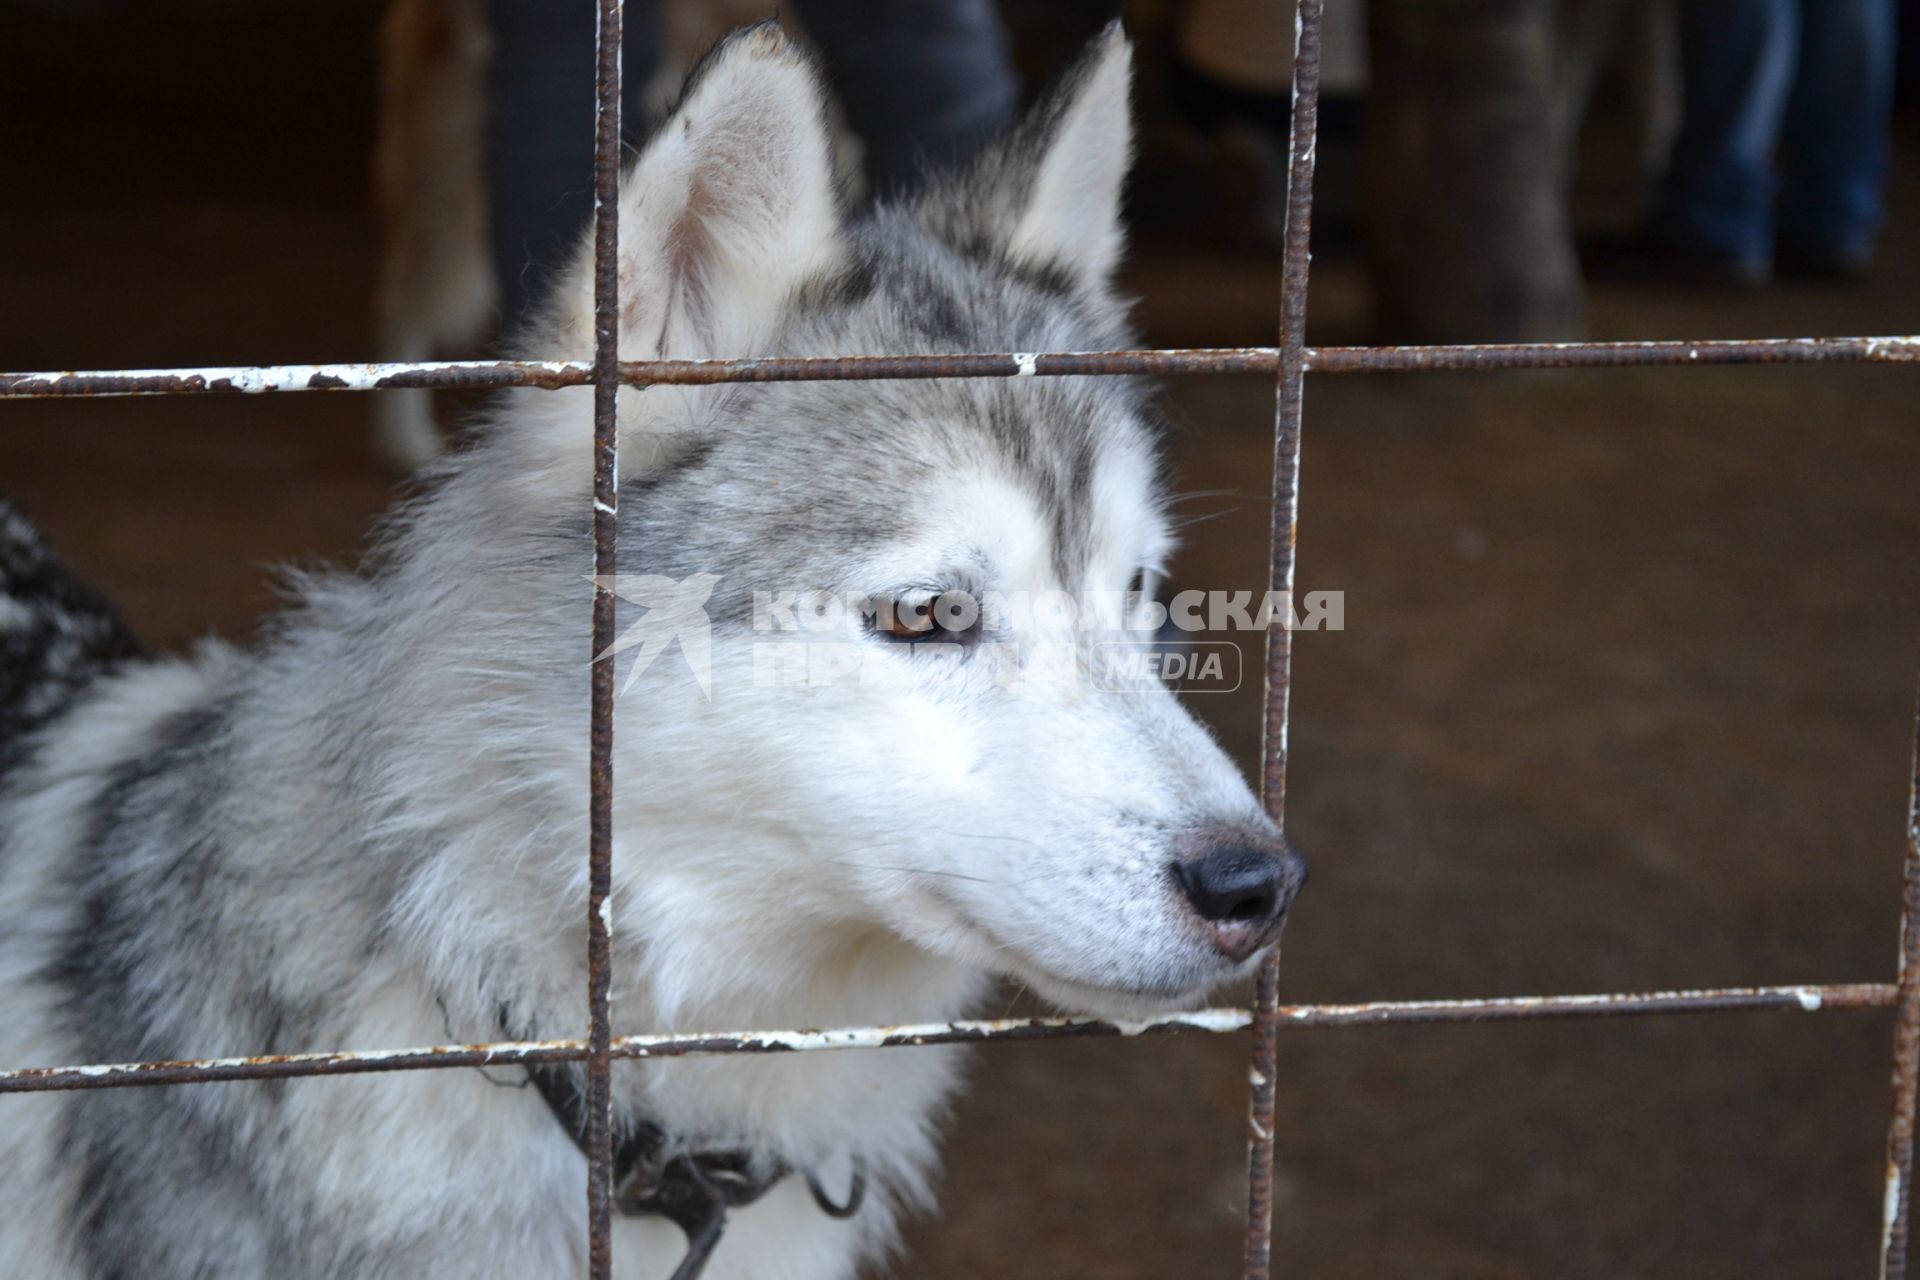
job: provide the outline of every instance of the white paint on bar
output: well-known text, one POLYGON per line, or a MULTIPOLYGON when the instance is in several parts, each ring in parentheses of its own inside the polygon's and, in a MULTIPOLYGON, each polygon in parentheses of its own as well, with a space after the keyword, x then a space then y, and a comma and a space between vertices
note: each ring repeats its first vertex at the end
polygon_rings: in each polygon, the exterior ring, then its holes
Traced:
POLYGON ((1883 1229, 1880 1276, 1884 1280, 1887 1275, 1889 1259, 1892 1251, 1894 1231, 1903 1202, 1903 1182, 1899 1167, 1890 1160, 1887 1167, 1886 1185, 1883 1203, 1883 1229))
POLYGON ((1384 1001, 1366 1003, 1281 1006, 1280 1015, 1299 1021, 1359 1020, 1393 1021, 1400 1016, 1413 1017, 1546 1008, 1557 1011, 1577 1012, 1625 1003, 1659 1002, 1676 1008, 1722 1000, 1774 1001, 1779 1003, 1764 1007, 1782 1008, 1790 1000, 1803 1011, 1817 1012, 1825 1008, 1827 987, 1814 985, 1733 988, 1706 990, 1668 990, 1633 993, 1609 993, 1444 1000, 1384 1001))
MULTIPOLYGON (((564 379, 567 386, 589 385, 593 367, 585 361, 430 361, 182 368, 0 372, 0 399, 64 395, 120 396, 215 391, 254 393, 326 390, 376 392, 397 376, 418 373, 471 373, 488 385, 485 375, 521 372, 564 379), (178 384, 151 389, 93 390, 84 385, 98 379, 144 379, 178 384)), ((1180 370, 1182 358, 1277 357, 1274 347, 1108 352, 984 353, 969 359, 1012 362, 1013 372, 988 376, 1020 377, 1040 376, 1037 360, 1124 356, 1161 369, 1180 370)), ((1840 359, 1920 364, 1920 334, 1860 337, 1757 340, 1781 349, 1855 346, 1840 359)), ((764 360, 711 360, 641 362, 625 365, 624 382, 644 384, 680 369, 727 367, 748 374, 764 360)), ((1638 341, 1592 345, 1620 352, 1674 350, 1696 365, 1722 348, 1749 343, 1638 341)), ((1440 351, 1553 352, 1592 350, 1592 346, 1575 343, 1539 343, 1505 347, 1446 347, 1440 351)), ((888 357, 853 357, 835 378, 853 380, 868 376, 856 371, 864 359, 884 364, 888 357)), ((1399 353, 1415 360, 1435 349, 1414 346, 1356 349, 1399 353)), ((1322 349, 1304 348, 1305 369, 1316 369, 1322 349)), ((1414 363, 1389 366, 1400 371, 1416 371, 1422 366, 1414 363)), ((1124 364, 1104 372, 1127 373, 1139 371, 1124 364)), ((1347 353, 1355 349, 1331 348, 1328 353, 1347 353)), ((820 357, 821 363, 836 363, 838 358, 820 357)))
MULTIPOLYGON (((826 1030, 770 1030, 625 1036, 613 1039, 614 1057, 709 1056, 769 1049, 807 1051, 909 1046, 933 1041, 1013 1039, 1082 1033, 1136 1036, 1163 1031, 1234 1033, 1251 1025, 1248 1008, 1220 1007, 1131 1020, 1095 1020, 1055 1017, 849 1027, 826 1030)), ((1774 1002, 1748 1007, 1818 1009, 1857 1006, 1858 1001, 1829 1006, 1825 993, 1845 988, 1805 985, 1704 990, 1282 1006, 1278 1011, 1283 1018, 1326 1025, 1364 1025, 1531 1007, 1570 1014, 1628 1001, 1664 1003, 1668 1008, 1643 1013, 1676 1012, 1730 998, 1774 1002)), ((102 1064, 0 1071, 0 1084, 54 1076, 98 1077, 141 1074, 160 1068, 220 1072, 264 1063, 287 1066, 349 1062, 373 1064, 415 1057, 429 1060, 406 1069, 433 1068, 433 1056, 455 1053, 512 1059, 553 1050, 583 1057, 586 1043, 582 1038, 283 1055, 269 1058, 227 1058, 172 1062, 102 1064)), ((1885 1004, 1891 1004, 1894 988, 1885 986, 1885 1004)))
POLYGON ((220 1072, 264 1064, 292 1066, 348 1062, 378 1063, 413 1056, 452 1053, 482 1053, 489 1059, 498 1054, 521 1055, 531 1051, 554 1050, 584 1052, 584 1040, 552 1040, 469 1045, 456 1045, 384 1050, 327 1052, 281 1055, 262 1058, 233 1057, 177 1061, 101 1064, 0 1071, 0 1083, 54 1076, 79 1076, 93 1078, 142 1075, 158 1069, 220 1072))
MULTIPOLYGON (((754 1051, 750 1046, 779 1050, 829 1050, 912 1045, 930 1040, 1010 1038, 1024 1033, 1044 1035, 1087 1029, 1130 1037, 1165 1030, 1223 1033, 1241 1030, 1250 1024, 1250 1012, 1241 1008, 1212 1008, 1137 1020, 1092 1020, 1061 1017, 983 1020, 812 1030, 747 1031, 623 1036, 612 1039, 614 1057, 705 1056, 754 1051)), ((291 1066, 353 1062, 371 1064, 454 1053, 513 1059, 540 1052, 557 1051, 585 1056, 585 1039, 542 1040, 280 1055, 263 1058, 238 1057, 139 1063, 96 1064, 0 1071, 0 1083, 56 1076, 135 1076, 159 1069, 220 1072, 260 1065, 291 1066)), ((438 1064, 428 1061, 407 1069, 430 1069, 438 1064)))
POLYGON ((954 1038, 977 1039, 1019 1035, 1024 1032, 1070 1031, 1081 1027, 1102 1029, 1121 1036, 1134 1036, 1170 1029, 1217 1033, 1237 1031, 1250 1025, 1250 1012, 1241 1008, 1214 1008, 1136 1020, 1098 1020, 1053 1018, 977 1020, 946 1023, 880 1025, 821 1030, 756 1031, 687 1036, 626 1036, 613 1041, 616 1056, 646 1057, 661 1049, 677 1052, 677 1047, 691 1041, 717 1040, 780 1050, 813 1051, 911 1045, 954 1038))
POLYGON ((1907 362, 1920 361, 1920 335, 1875 337, 1866 339, 1869 359, 1907 362))
MULTIPOLYGON (((60 371, 10 375, 21 380, 15 387, 0 387, 0 395, 28 396, 59 393, 63 388, 102 378, 167 380, 202 383, 208 390, 224 390, 250 394, 310 390, 379 390, 391 378, 406 374, 516 369, 535 374, 570 376, 586 380, 592 368, 583 362, 551 361, 427 361, 146 369, 60 371)), ((140 391, 89 392, 106 396, 158 394, 140 391)))

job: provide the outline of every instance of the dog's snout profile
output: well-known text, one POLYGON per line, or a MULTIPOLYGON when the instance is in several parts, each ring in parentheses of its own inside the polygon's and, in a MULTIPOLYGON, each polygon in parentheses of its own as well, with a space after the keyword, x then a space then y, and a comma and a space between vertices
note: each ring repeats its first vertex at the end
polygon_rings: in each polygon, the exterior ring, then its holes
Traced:
POLYGON ((1306 879, 1305 863, 1283 840, 1246 833, 1221 834, 1205 842, 1196 854, 1176 862, 1173 871, 1180 887, 1220 951, 1234 962, 1242 961, 1277 938, 1296 893, 1306 879))

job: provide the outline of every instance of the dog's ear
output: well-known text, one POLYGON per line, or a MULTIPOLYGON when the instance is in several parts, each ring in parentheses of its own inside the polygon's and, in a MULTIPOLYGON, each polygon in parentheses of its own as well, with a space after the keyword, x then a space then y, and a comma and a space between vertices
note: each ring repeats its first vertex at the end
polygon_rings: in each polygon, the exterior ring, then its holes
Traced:
MULTIPOLYGON (((648 142, 621 185, 619 241, 622 359, 751 356, 800 281, 832 265, 839 255, 840 211, 823 88, 811 61, 771 21, 729 36, 695 71, 680 103, 648 142)), ((589 235, 562 291, 560 324, 571 349, 592 341, 592 255, 589 235)))
POLYGON ((1008 251, 1017 259, 1061 267, 1084 285, 1104 286, 1117 264, 1124 246, 1121 201, 1133 145, 1129 96, 1133 49, 1117 19, 1090 46, 1067 76, 1036 112, 1043 146, 1022 208, 1009 236, 1008 251))
POLYGON ((1079 288, 1104 291, 1124 249, 1122 198, 1132 150, 1130 95, 1132 48, 1118 19, 1096 37, 1065 76, 1016 129, 977 161, 954 188, 932 195, 928 211, 937 227, 963 245, 986 237, 1016 262, 1064 272, 1079 288))

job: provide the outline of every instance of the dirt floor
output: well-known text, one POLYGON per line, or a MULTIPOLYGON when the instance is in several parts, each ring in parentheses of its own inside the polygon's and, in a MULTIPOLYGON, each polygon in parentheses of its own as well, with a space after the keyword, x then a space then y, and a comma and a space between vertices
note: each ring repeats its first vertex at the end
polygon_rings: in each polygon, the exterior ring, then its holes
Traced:
MULTIPOLYGON (((1346 631, 1300 637, 1297 659, 1291 825, 1315 873, 1288 937, 1283 997, 1303 1001, 1885 979, 1892 968, 1920 619, 1920 386, 1910 368, 1800 368, 1312 379, 1308 389, 1300 585, 1346 592, 1346 631)), ((1293 1277, 1870 1276, 1878 1237, 1890 1019, 1834 1013, 1506 1027, 1289 1032, 1281 1048, 1278 1274, 1293 1277)), ((363 7, 298 26, 49 23, 0 31, 0 47, 33 50, 0 80, 0 368, 36 369, 369 358, 371 45, 363 7)), ((914 1228, 900 1275, 1232 1275, 1237 1257, 1246 1078, 1244 1038, 1002 1047, 976 1055, 975 1086, 955 1116, 941 1213, 914 1228)), ((368 462, 365 397, 304 395, 0 406, 0 480, 159 645, 245 634, 274 602, 265 565, 349 556, 390 485, 368 462)), ((1169 386, 1170 451, 1195 524, 1178 585, 1247 588, 1263 583, 1272 388, 1253 377, 1169 386)), ((1593 300, 1596 337, 1644 338, 1912 332, 1920 287, 1920 137, 1908 134, 1898 169, 1892 234, 1872 285, 1852 293, 1786 289, 1740 300, 1603 289, 1593 300)), ((1134 283, 1154 343, 1270 342, 1278 276, 1270 257, 1220 254, 1162 231, 1141 252, 1134 283)), ((1334 258, 1315 274, 1315 340, 1365 336, 1358 270, 1334 258)), ((1256 754, 1257 685, 1195 702, 1249 765, 1256 754)))

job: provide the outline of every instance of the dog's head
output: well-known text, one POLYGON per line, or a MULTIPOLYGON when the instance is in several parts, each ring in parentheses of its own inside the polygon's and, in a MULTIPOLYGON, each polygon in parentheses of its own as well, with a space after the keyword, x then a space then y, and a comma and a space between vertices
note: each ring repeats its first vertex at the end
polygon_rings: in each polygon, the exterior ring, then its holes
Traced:
MULTIPOLYGON (((1224 754, 1163 686, 1112 676, 1116 655, 1140 641, 1141 596, 1172 547, 1141 385, 1129 378, 1008 378, 650 388, 621 395, 622 553, 634 642, 621 656, 618 731, 622 919, 650 918, 656 935, 703 939, 705 964, 731 947, 796 948, 828 926, 891 933, 925 951, 1014 976, 1069 1008, 1118 1012, 1179 1004, 1242 972, 1278 933, 1304 872, 1224 754)), ((1119 208, 1130 149, 1128 42, 1113 27, 1020 128, 961 173, 855 220, 841 208, 818 75, 773 26, 738 34, 710 57, 628 175, 620 205, 621 341, 623 358, 1075 350, 1125 346, 1129 337, 1111 278, 1124 242, 1119 208)), ((521 393, 518 429, 542 444, 521 464, 578 511, 586 468, 585 393, 521 393)), ((528 354, 577 356, 592 344, 591 264, 584 249, 528 354)), ((651 958, 670 968, 676 943, 661 941, 651 958)))

